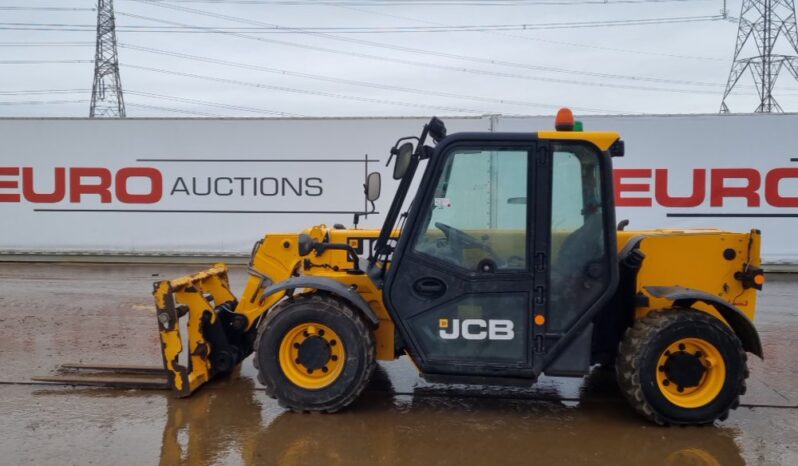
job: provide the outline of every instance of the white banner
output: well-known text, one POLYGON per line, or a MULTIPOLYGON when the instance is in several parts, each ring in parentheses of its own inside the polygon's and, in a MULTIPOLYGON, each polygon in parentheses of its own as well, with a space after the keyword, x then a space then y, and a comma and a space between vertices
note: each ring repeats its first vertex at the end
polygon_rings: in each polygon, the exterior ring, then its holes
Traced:
MULTIPOLYGON (((626 157, 614 159, 617 220, 630 219, 629 230, 667 227, 674 228, 716 228, 733 231, 748 231, 753 228, 761 230, 763 235, 762 256, 767 264, 798 264, 798 245, 792 236, 798 232, 798 139, 793 131, 798 127, 798 114, 760 114, 756 115, 710 115, 606 116, 577 118, 583 121, 585 130, 619 131, 626 145, 626 157)), ((551 118, 504 118, 498 121, 496 131, 528 131, 551 126, 551 118)))
MULTIPOLYGON (((0 119, 0 215, 5 219, 0 249, 6 252, 53 252, 245 254, 265 232, 295 232, 315 224, 352 224, 353 213, 365 210, 363 188, 366 170, 383 172, 383 194, 376 206, 381 213, 388 209, 396 184, 385 166, 390 149, 400 136, 417 135, 427 119, 394 118, 390 119, 308 119, 302 120, 220 119, 0 119)), ((488 127, 481 117, 449 120, 452 131, 479 131, 488 127)), ((360 225, 380 226, 382 217, 373 214, 360 225)))
MULTIPOLYGON (((383 196, 377 203, 378 212, 386 212, 396 186, 385 166, 390 148, 399 137, 419 134, 426 118, 357 118, 353 119, 137 119, 115 120, 62 119, 0 119, 0 214, 4 220, 0 250, 6 253, 23 252, 135 253, 148 254, 245 254, 266 231, 297 231, 317 223, 351 225, 353 213, 365 209, 362 187, 367 170, 383 172, 383 196)), ((619 130, 626 143, 626 158, 615 159, 618 219, 630 219, 629 229, 664 227, 713 227, 744 232, 755 227, 763 231, 763 254, 769 263, 798 263, 798 245, 789 240, 798 225, 798 145, 790 130, 798 125, 798 115, 585 117, 585 130, 619 130)), ((445 119, 450 133, 461 131, 533 131, 553 128, 553 117, 492 117, 445 119)), ((371 215, 362 225, 379 227, 383 215, 371 215)))

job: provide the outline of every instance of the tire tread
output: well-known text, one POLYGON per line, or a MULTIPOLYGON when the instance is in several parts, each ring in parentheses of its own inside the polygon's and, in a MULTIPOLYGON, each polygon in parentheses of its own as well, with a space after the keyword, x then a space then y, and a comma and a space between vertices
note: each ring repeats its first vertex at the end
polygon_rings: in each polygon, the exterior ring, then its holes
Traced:
POLYGON ((296 413, 317 412, 334 413, 352 403, 362 392, 370 380, 376 366, 376 342, 372 331, 361 314, 346 302, 326 292, 302 293, 301 294, 287 298, 280 302, 266 314, 259 327, 255 345, 256 350, 255 359, 255 366, 258 371, 258 381, 264 386, 267 396, 278 400, 279 405, 296 413), (365 371, 355 387, 342 399, 322 405, 309 405, 297 400, 285 400, 280 397, 275 387, 269 383, 260 367, 257 351, 260 347, 261 339, 269 332, 278 316, 286 312, 290 312, 291 306, 306 303, 330 307, 351 321, 355 326, 359 339, 365 342, 366 352, 365 371))
POLYGON ((745 379, 750 375, 747 366, 747 356, 739 339, 735 337, 735 346, 743 368, 737 382, 738 390, 729 406, 717 414, 714 419, 708 419, 702 422, 674 422, 655 410, 645 397, 642 388, 639 369, 641 364, 641 357, 647 344, 652 340, 657 333, 672 325, 686 320, 705 323, 713 326, 718 324, 723 325, 719 320, 707 313, 687 308, 671 308, 662 310, 654 310, 642 318, 636 320, 634 324, 626 330, 624 337, 619 345, 618 354, 616 361, 616 375, 618 384, 624 396, 636 411, 649 420, 659 425, 679 424, 684 425, 697 425, 710 424, 717 420, 725 420, 728 416, 730 410, 735 409, 739 406, 739 399, 746 391, 745 379))

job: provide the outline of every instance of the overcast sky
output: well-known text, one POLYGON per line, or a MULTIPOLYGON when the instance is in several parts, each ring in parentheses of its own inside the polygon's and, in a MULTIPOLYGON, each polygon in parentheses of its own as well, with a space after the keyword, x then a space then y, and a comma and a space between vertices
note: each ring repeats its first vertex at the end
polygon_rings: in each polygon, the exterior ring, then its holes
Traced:
MULTIPOLYGON (((718 16, 724 4, 718 0, 663 1, 592 4, 583 0, 561 0, 555 5, 526 4, 509 6, 487 1, 468 6, 453 0, 402 2, 353 0, 332 4, 271 0, 175 0, 158 4, 140 0, 115 0, 121 72, 128 117, 193 115, 153 107, 223 116, 273 116, 280 113, 308 116, 353 116, 505 114, 552 114, 557 106, 570 105, 580 113, 717 113, 732 59, 737 23, 729 20, 684 22, 668 24, 513 31, 347 33, 341 32, 305 33, 253 31, 246 28, 275 26, 299 28, 342 27, 437 27, 443 25, 514 25, 718 16), (175 23, 221 29, 235 34, 135 31, 144 27, 174 27, 175 23), (191 99, 246 108, 224 108, 184 100, 191 99), (188 9, 231 17, 224 19, 194 12, 188 9)), ((0 116, 87 116, 92 82, 96 12, 96 0, 0 0, 0 23, 68 25, 80 31, 0 31, 0 116), (13 64, 17 60, 75 60, 79 63, 13 64), (18 6, 72 8, 76 11, 16 10, 18 6), (58 43, 46 46, 22 47, 18 43, 58 43)), ((775 94, 785 111, 798 111, 798 85, 784 72, 775 94)), ((730 102, 732 112, 750 112, 756 107, 751 78, 747 77, 730 102)), ((731 16, 739 15, 740 0, 730 0, 727 7, 731 16)))

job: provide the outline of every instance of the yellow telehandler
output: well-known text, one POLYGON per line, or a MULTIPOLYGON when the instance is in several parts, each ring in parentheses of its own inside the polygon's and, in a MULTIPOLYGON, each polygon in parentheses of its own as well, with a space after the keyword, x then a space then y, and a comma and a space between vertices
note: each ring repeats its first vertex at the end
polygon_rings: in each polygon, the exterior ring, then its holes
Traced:
MULTIPOLYGON (((657 424, 706 424, 725 419, 746 390, 747 352, 762 357, 762 344, 752 322, 757 295, 765 280, 760 264, 760 232, 739 233, 710 229, 629 231, 616 224, 611 159, 624 155, 624 144, 617 132, 582 132, 569 109, 562 109, 555 120, 556 130, 524 133, 447 133, 442 121, 433 117, 418 137, 401 137, 390 151, 397 190, 380 230, 318 225, 299 233, 268 233, 254 245, 248 267, 249 279, 240 298, 229 290, 226 265, 220 264, 194 275, 156 283, 154 291, 167 382, 179 396, 187 396, 214 377, 231 371, 253 352, 259 380, 281 405, 295 411, 335 412, 354 402, 368 382, 378 360, 392 360, 407 354, 425 379, 444 383, 531 384, 541 375, 583 377, 595 364, 614 367, 622 393, 639 413, 657 424), (407 197, 421 165, 425 167, 412 202, 407 197)), ((364 192, 371 205, 380 195, 380 174, 368 175, 364 192)))

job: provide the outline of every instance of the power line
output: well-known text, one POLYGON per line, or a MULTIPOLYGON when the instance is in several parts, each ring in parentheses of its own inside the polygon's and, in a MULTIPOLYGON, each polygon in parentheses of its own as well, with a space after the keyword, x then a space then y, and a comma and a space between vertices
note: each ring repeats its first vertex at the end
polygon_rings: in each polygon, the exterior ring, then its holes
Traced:
MULTIPOLYGON (((146 0, 127 0, 170 9, 198 14, 271 28, 277 28, 302 33, 309 33, 325 31, 346 32, 366 31, 377 32, 435 32, 468 31, 511 30, 558 29, 569 28, 623 26, 638 25, 664 24, 676 22, 714 21, 726 19, 724 15, 710 15, 686 17, 654 18, 576 22, 525 24, 501 25, 472 25, 468 26, 436 25, 423 27, 415 26, 389 27, 373 27, 319 28, 300 27, 288 28, 279 25, 250 20, 233 16, 224 15, 182 6, 166 4, 160 1, 146 0)), ((327 36, 332 39, 336 36, 327 36)))
MULTIPOLYGON (((353 85, 374 87, 375 83, 370 83, 348 80, 341 80, 336 78, 298 73, 302 77, 307 77, 311 79, 322 79, 335 82, 342 82, 353 85)), ((527 102, 509 101, 498 99, 483 98, 470 96, 462 96, 454 94, 449 96, 458 98, 469 97, 477 99, 482 99, 496 103, 524 105, 546 106, 557 107, 552 105, 527 102)), ((382 88, 388 88, 392 90, 398 90, 414 92, 421 91, 417 89, 401 88, 394 86, 383 85, 382 88)), ((688 82, 677 82, 675 83, 702 86, 715 86, 715 84, 708 83, 688 82)), ((606 86, 602 83, 569 82, 573 84, 599 85, 606 86)), ((302 28, 291 28, 300 33, 312 33, 315 31, 308 31, 302 28)), ((699 92, 701 91, 661 89, 671 92, 699 92)), ((551 68, 544 71, 567 72, 577 72, 574 70, 559 70, 551 68)), ((246 64, 231 64, 231 61, 226 63, 219 63, 228 66, 250 66, 246 64)), ((271 69, 270 72, 283 73, 281 74, 292 73, 285 70, 271 69)), ((500 64, 504 66, 512 66, 505 63, 495 63, 494 61, 484 59, 484 62, 494 62, 490 64, 500 64)), ((197 59, 214 60, 206 57, 198 57, 194 56, 190 59, 197 59)), ((427 91, 427 95, 434 95, 441 96, 441 94, 429 91, 427 91)), ((617 78, 619 75, 607 75, 599 77, 604 77, 617 78)), ((449 54, 451 58, 463 59, 463 56, 456 56, 449 54)), ((560 80, 550 80, 554 82, 562 82, 569 83, 568 81, 560 80)), ((656 90, 656 88, 640 88, 643 90, 656 90)), ((674 80, 658 80, 662 82, 674 82, 674 80)), ((237 28, 243 30, 251 30, 256 28, 237 28)), ((638 79, 634 77, 624 77, 621 79, 638 79)), ((633 88, 635 87, 621 85, 622 88, 633 88)), ((542 79, 547 80, 546 78, 530 78, 538 80, 542 79)), ((657 81, 657 78, 648 78, 653 81, 657 81)), ((217 30, 210 28, 205 28, 216 32, 217 30)), ((422 51, 432 54, 435 53, 430 51, 422 51)), ((238 34, 234 34, 244 38, 245 36, 238 34)), ((152 2, 146 1, 142 3, 148 3, 152 4, 152 2)), ((327 34, 320 34, 323 36, 330 36, 327 34)), ((616 87, 612 85, 606 85, 608 87, 616 87)), ((642 80, 648 80, 644 77, 641 77, 642 80)), ((345 40, 345 38, 339 38, 339 40, 345 40)), ((596 75, 602 75, 597 72, 596 75)), ((561 23, 564 24, 572 24, 570 23, 561 23)), ((389 44, 381 44, 386 46, 389 44)), ((546 67, 538 67, 538 69, 546 67)), ((268 27, 273 29, 273 26, 268 27)), ((511 77, 518 77, 517 75, 511 77)))
MULTIPOLYGON (((544 39, 518 35, 505 32, 491 32, 494 34, 532 41, 564 46, 633 54, 650 56, 651 55, 698 60, 719 61, 725 60, 718 57, 706 57, 638 50, 615 47, 600 46, 593 44, 587 44, 551 39, 544 39)), ((171 9, 209 16, 215 16, 229 19, 230 21, 243 20, 247 19, 223 15, 216 15, 212 12, 174 5, 166 5, 159 1, 137 0, 122 0, 139 2, 171 9)), ((375 14, 418 21, 429 24, 442 25, 442 23, 420 20, 413 18, 388 14, 383 12, 379 13, 370 12, 375 14)), ((385 3, 381 2, 364 2, 359 6, 378 6, 385 3)), ((327 38, 335 40, 344 40, 352 38, 337 37, 327 34, 327 38)), ((333 6, 343 5, 347 2, 327 2, 325 4, 333 6)), ((170 3, 198 3, 190 0, 181 1, 170 0, 170 3)), ((353 4, 357 2, 349 2, 353 4)))
MULTIPOLYGON (((665 82, 665 80, 655 80, 650 78, 625 76, 605 73, 588 72, 536 65, 532 65, 501 60, 496 60, 415 48, 348 37, 342 37, 330 34, 311 32, 305 32, 306 35, 372 47, 416 54, 433 56, 473 62, 482 64, 497 65, 543 71, 547 71, 573 73, 581 75, 590 75, 615 79, 630 79, 657 82, 665 82)), ((304 45, 253 36, 246 36, 251 39, 295 47, 305 48, 332 53, 338 53, 383 61, 395 61, 405 64, 410 64, 430 67, 430 64, 421 62, 413 62, 386 57, 328 48, 304 45)), ((146 0, 132 0, 134 1, 179 11, 245 24, 274 27, 279 25, 233 16, 220 14, 192 8, 172 5, 155 4, 146 0)), ((175 25, 184 25, 184 23, 177 23, 139 15, 126 15, 140 19, 175 25)), ((685 82, 679 82, 677 84, 694 84, 685 82)), ((717 83, 711 86, 719 86, 717 83)))
POLYGON ((0 65, 27 65, 50 64, 72 64, 93 63, 93 60, 0 60, 0 65))
MULTIPOLYGON (((224 60, 185 54, 181 53, 143 47, 121 44, 120 47, 133 50, 141 51, 208 63, 271 73, 279 75, 303 78, 348 85, 417 94, 435 97, 453 98, 463 100, 469 100, 488 103, 524 106, 529 107, 560 108, 559 105, 510 99, 506 99, 466 95, 423 89, 411 88, 387 84, 331 77, 331 76, 311 74, 224 60)), ((596 109, 587 109, 588 112, 596 109)))
MULTIPOLYGON (((228 109, 237 110, 261 114, 268 114, 282 116, 302 117, 303 115, 271 110, 260 108, 235 105, 190 98, 179 97, 148 92, 131 90, 125 90, 125 93, 138 96, 154 98, 184 103, 188 103, 228 109)), ((87 94, 91 92, 91 89, 37 89, 33 90, 0 90, 0 96, 42 95, 65 94, 87 94)))
POLYGON ((0 6, 0 11, 96 11, 96 8, 67 7, 47 7, 25 6, 0 6))
MULTIPOLYGON (((500 35, 551 44, 571 47, 584 48, 614 52, 644 55, 651 55, 699 60, 720 61, 725 59, 717 57, 707 57, 665 53, 655 51, 637 50, 624 48, 601 46, 594 44, 577 43, 559 40, 537 38, 499 32, 500 35)), ((339 2, 327 1, 310 1, 306 2, 282 2, 288 4, 306 4, 311 5, 324 4, 330 6, 348 7, 355 6, 377 6, 384 5, 384 2, 361 2, 343 1, 339 2)), ((276 4, 281 2, 248 1, 233 2, 229 1, 191 0, 182 1, 176 0, 170 0, 170 3, 211 3, 272 4, 276 4)), ((443 25, 438 23, 405 16, 400 16, 383 12, 377 12, 354 8, 348 8, 353 10, 378 15, 412 20, 430 24, 443 25)), ((641 0, 640 3, 653 3, 699 1, 711 1, 709 0, 641 0)), ((635 3, 635 1, 609 1, 599 0, 595 3, 607 4, 618 3, 635 3)), ((510 4, 515 4, 519 2, 493 2, 484 2, 485 5, 510 4)), ((79 43, 61 44, 53 42, 52 46, 66 46, 79 45, 79 43)), ((560 3, 594 3, 592 0, 582 2, 576 1, 560 3)), ((39 28, 35 29, 25 28, 19 28, 25 30, 50 30, 39 28)), ((27 46, 46 46, 42 43, 27 46)), ((158 2, 152 2, 147 2, 155 6, 158 2)), ((13 45, 0 44, 0 46, 15 46, 13 45)), ((75 29, 82 33, 85 29, 75 29)), ((524 2, 532 4, 536 2, 524 2)), ((543 3, 554 3, 552 2, 539 2, 543 3)), ((442 2, 448 4, 453 2, 442 2)), ((202 10, 194 10, 198 12, 202 10)))
POLYGON ((242 81, 196 74, 180 72, 128 64, 123 64, 122 66, 134 69, 191 78, 255 88, 274 90, 285 92, 326 97, 370 103, 376 103, 421 108, 429 108, 456 112, 460 113, 481 114, 490 113, 483 110, 468 109, 455 107, 449 107, 414 103, 356 96, 319 91, 300 89, 242 81))
POLYGON ((22 22, 0 22, 0 25, 5 26, 25 26, 48 27, 72 27, 93 28, 97 26, 90 24, 84 24, 56 23, 44 23, 22 22))
MULTIPOLYGON (((611 83, 601 83, 530 76, 504 72, 482 70, 448 65, 396 58, 384 55, 376 55, 282 41, 237 33, 229 33, 235 37, 293 47, 362 58, 463 73, 467 73, 487 76, 518 79, 614 88, 645 90, 665 90, 662 88, 657 88, 611 83)), ((511 66, 542 71, 571 72, 577 74, 585 74, 616 79, 628 79, 631 77, 601 73, 589 72, 581 73, 576 70, 571 70, 480 58, 412 48, 350 38, 344 38, 328 34, 308 33, 310 35, 317 36, 399 51, 477 62, 482 64, 511 66)), ((184 25, 181 23, 144 16, 120 12, 119 15, 168 24, 184 25)), ((250 20, 207 12, 202 12, 214 17, 220 16, 231 21, 254 22, 250 20)), ((693 92, 689 90, 666 90, 668 92, 693 92)), ((640 77, 642 81, 653 80, 640 77)), ((685 82, 680 84, 694 84, 685 82)), ((700 85, 708 85, 707 82, 700 85)))
POLYGON ((711 0, 570 0, 518 0, 514 1, 504 0, 493 0, 489 1, 483 0, 454 0, 450 1, 440 0, 382 0, 378 2, 372 1, 342 0, 210 0, 153 0, 157 2, 164 1, 172 3, 236 4, 249 5, 292 6, 342 5, 349 6, 375 6, 379 7, 386 6, 511 6, 542 5, 563 6, 593 4, 602 5, 645 3, 690 2, 707 1, 711 0))
POLYGON ((79 100, 58 100, 36 101, 0 101, 0 105, 8 106, 17 105, 40 105, 63 104, 71 104, 86 103, 90 101, 87 99, 81 99, 79 100))
POLYGON ((16 96, 17 95, 37 95, 60 94, 83 93, 89 93, 91 89, 42 89, 38 90, 22 90, 6 91, 0 90, 0 95, 16 96))
MULTIPOLYGON (((550 104, 512 99, 506 99, 476 96, 398 86, 389 84, 339 78, 287 70, 219 59, 126 44, 119 44, 122 48, 202 62, 271 73, 275 74, 349 85, 438 97, 452 98, 498 104, 528 106, 548 108, 559 108, 560 105, 550 104)), ((715 91, 698 91, 637 86, 627 86, 608 83, 598 83, 562 80, 562 79, 538 77, 527 77, 528 79, 559 83, 571 83, 604 87, 620 87, 626 89, 648 90, 687 93, 715 93, 715 91)), ((614 109, 613 113, 625 113, 614 109)), ((587 109, 591 111, 595 109, 587 109)))
POLYGON ((290 113, 260 108, 250 107, 228 104, 214 102, 203 100, 165 95, 148 92, 131 90, 125 90, 126 94, 155 98, 177 102, 203 105, 213 107, 242 111, 260 114, 267 114, 280 116, 303 117, 304 115, 290 113))
MULTIPOLYGON (((134 69, 191 78, 242 86, 273 90, 306 95, 310 95, 354 101, 369 103, 375 103, 399 106, 450 111, 459 113, 478 114, 486 114, 495 112, 479 109, 471 109, 467 108, 409 102, 349 95, 329 92, 294 88, 222 78, 204 75, 194 74, 128 64, 123 64, 122 66, 134 69)), ((607 112, 607 110, 591 108, 583 110, 594 112, 607 112)))
MULTIPOLYGON (((594 44, 588 44, 526 36, 526 35, 511 34, 506 32, 485 32, 485 34, 496 35, 561 46, 598 50, 648 56, 653 55, 674 58, 714 61, 721 61, 724 59, 717 57, 707 57, 677 54, 666 53, 647 50, 648 51, 614 47, 602 46, 594 44)), ((339 5, 330 5, 336 7, 369 14, 400 19, 404 19, 421 23, 435 25, 446 25, 443 23, 426 20, 408 16, 388 13, 383 11, 377 12, 365 9, 339 5)), ((375 6, 372 2, 364 6, 375 6)))
POLYGON ((0 42, 0 47, 56 47, 89 46, 95 46, 94 42, 0 42))
POLYGON ((221 115, 210 113, 192 110, 184 109, 176 109, 178 108, 160 106, 144 104, 127 102, 126 105, 128 106, 149 109, 165 111, 169 112, 178 113, 201 116, 208 117, 221 117, 221 115))
MULTIPOLYGON (((671 89, 615 83, 605 83, 524 75, 495 71, 491 71, 395 58, 389 56, 369 54, 294 43, 243 34, 231 33, 230 35, 240 38, 324 52, 369 59, 450 71, 496 77, 509 78, 564 84, 570 84, 634 90, 672 92, 681 93, 700 93, 705 92, 686 89, 671 89)), ((398 51, 460 60, 489 65, 498 65, 540 71, 586 75, 616 80, 620 79, 718 88, 723 85, 693 81, 668 80, 663 79, 575 70, 476 57, 414 48, 318 33, 306 33, 309 35, 398 51)), ((249 23, 270 25, 272 24, 182 7, 175 7, 220 19, 249 23)), ((167 24, 185 24, 151 17, 126 13, 119 13, 120 15, 167 24)), ((172 5, 163 5, 167 8, 172 8, 172 5)))
MULTIPOLYGON (((121 32, 174 33, 210 33, 243 32, 263 34, 301 34, 319 32, 333 32, 339 34, 382 34, 415 33, 472 32, 505 31, 593 28, 650 25, 718 21, 726 18, 722 15, 704 15, 702 16, 644 18, 633 19, 574 22, 503 24, 434 26, 375 26, 371 27, 345 26, 326 27, 318 26, 294 27, 277 26, 263 27, 212 27, 202 26, 164 27, 140 25, 128 25, 116 28, 121 32)), ((0 24, 0 29, 15 30, 92 31, 92 25, 55 23, 22 23, 6 22, 0 24)))

